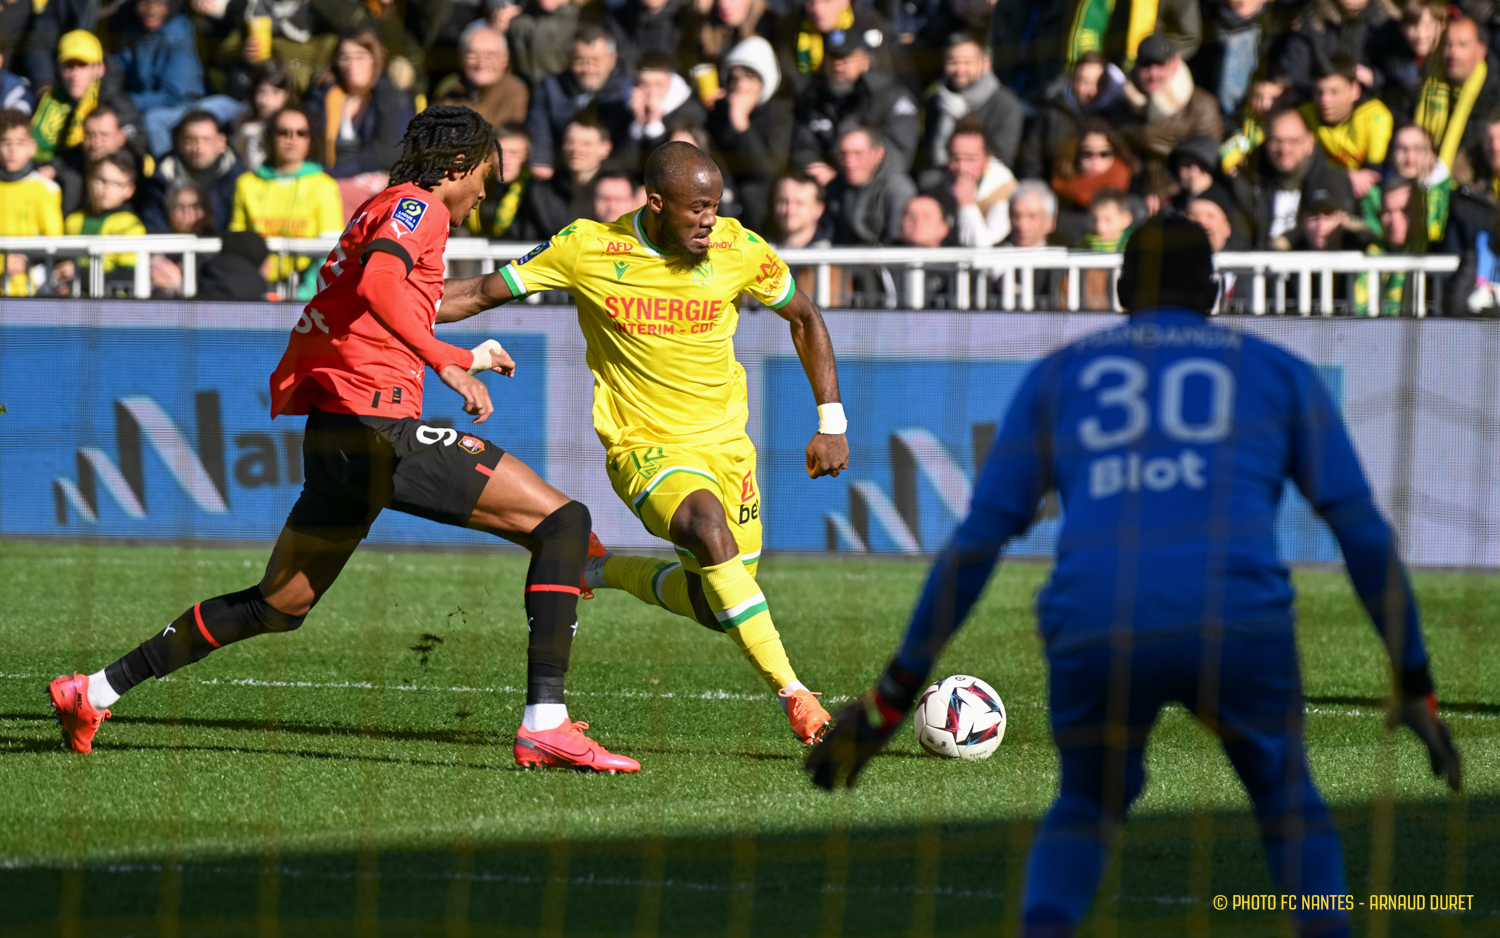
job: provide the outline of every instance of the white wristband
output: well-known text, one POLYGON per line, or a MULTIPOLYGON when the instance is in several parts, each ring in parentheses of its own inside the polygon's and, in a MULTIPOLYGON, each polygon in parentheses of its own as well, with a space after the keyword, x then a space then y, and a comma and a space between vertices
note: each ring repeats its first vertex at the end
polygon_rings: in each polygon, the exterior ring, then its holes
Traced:
POLYGON ((847 427, 847 421, 842 403, 837 403, 818 404, 819 424, 818 432, 822 434, 837 435, 846 433, 847 427))
POLYGON ((475 375, 482 371, 490 370, 492 366, 492 360, 490 354, 490 350, 503 351, 502 347, 496 340, 488 339, 472 350, 473 363, 468 370, 469 375, 475 375))

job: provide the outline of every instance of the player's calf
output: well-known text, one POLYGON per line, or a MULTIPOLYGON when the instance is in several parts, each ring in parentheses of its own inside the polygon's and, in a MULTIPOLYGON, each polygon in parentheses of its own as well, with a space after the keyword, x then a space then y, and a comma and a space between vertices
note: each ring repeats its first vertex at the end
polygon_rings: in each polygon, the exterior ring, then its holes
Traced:
POLYGON ((571 500, 542 521, 529 535, 534 545, 525 588, 525 606, 528 619, 528 686, 524 725, 530 730, 548 730, 568 722, 564 694, 564 683, 577 622, 577 606, 580 596, 583 567, 588 555, 591 517, 585 505, 571 500))
POLYGON ((306 617, 289 615, 268 604, 257 585, 241 591, 206 600, 188 609, 162 631, 110 665, 91 675, 60 676, 51 683, 49 693, 63 731, 64 742, 75 751, 87 754, 100 722, 109 716, 109 709, 122 695, 149 677, 161 678, 203 658, 219 647, 261 634, 292 631, 300 627, 306 617))

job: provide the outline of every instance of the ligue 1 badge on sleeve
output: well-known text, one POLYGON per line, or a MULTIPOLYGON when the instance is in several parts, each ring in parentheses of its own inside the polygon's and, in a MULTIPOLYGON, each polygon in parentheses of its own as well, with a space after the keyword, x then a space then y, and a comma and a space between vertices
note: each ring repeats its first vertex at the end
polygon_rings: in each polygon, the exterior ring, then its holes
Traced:
POLYGON ((428 207, 426 203, 418 199, 408 197, 400 199, 392 218, 404 226, 409 230, 414 231, 422 219, 428 207))

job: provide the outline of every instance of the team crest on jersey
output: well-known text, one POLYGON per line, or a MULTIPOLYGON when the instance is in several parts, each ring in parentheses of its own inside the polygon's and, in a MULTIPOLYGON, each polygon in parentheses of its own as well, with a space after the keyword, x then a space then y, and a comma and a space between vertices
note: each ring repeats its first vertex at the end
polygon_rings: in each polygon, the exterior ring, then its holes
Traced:
POLYGON ((634 451, 628 454, 634 465, 636 472, 644 479, 649 480, 662 468, 661 464, 665 457, 665 453, 663 447, 648 447, 641 450, 634 451))
POLYGON ((427 211, 428 205, 417 198, 403 198, 398 201, 397 206, 392 216, 392 220, 410 231, 415 230, 427 211))
POLYGON ((473 455, 478 455, 485 450, 485 445, 484 441, 476 437, 465 435, 459 441, 459 446, 473 455))
POLYGON ((550 241, 539 244, 516 261, 517 266, 523 265, 534 259, 550 247, 550 241))
POLYGON ((692 269, 692 278, 694 283, 700 286, 708 286, 712 284, 714 279, 714 269, 712 261, 706 259, 692 269))

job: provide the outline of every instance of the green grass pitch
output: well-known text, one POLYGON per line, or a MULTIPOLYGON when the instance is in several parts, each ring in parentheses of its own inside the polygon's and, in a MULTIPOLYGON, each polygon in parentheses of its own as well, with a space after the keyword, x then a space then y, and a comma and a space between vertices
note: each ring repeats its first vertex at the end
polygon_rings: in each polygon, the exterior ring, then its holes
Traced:
MULTIPOLYGON (((923 757, 907 729, 853 792, 830 796, 810 787, 779 709, 726 638, 613 592, 583 605, 570 676, 570 709, 603 743, 643 761, 638 777, 516 771, 510 745, 523 700, 526 631, 521 601, 524 555, 361 552, 301 631, 236 645, 162 683, 148 682, 116 707, 90 758, 61 752, 43 688, 57 672, 98 669, 198 599, 246 586, 261 574, 263 551, 2 544, 0 557, 0 935, 176 936, 469 935, 994 935, 1017 922, 1024 860, 1036 821, 1054 795, 1057 762, 1046 730, 1045 671, 1030 609, 1044 566, 1005 565, 939 670, 977 674, 997 686, 1010 711, 1006 742, 991 760, 970 765, 923 757)), ((1387 688, 1381 650, 1340 570, 1298 573, 1312 767, 1341 824, 1353 896, 1471 894, 1471 912, 1355 912, 1357 935, 1500 935, 1500 653, 1494 633, 1500 578, 1426 573, 1416 577, 1446 714, 1466 758, 1466 795, 1447 798, 1414 738, 1383 733, 1378 702, 1387 688)), ((1182 711, 1161 720, 1149 747, 1149 783, 1082 934, 1102 936, 1270 936, 1290 934, 1276 913, 1214 911, 1212 897, 1271 892, 1245 798, 1215 742, 1182 711)), ((926 569, 916 561, 768 557, 760 577, 793 661, 807 684, 837 699, 865 688, 891 653, 926 569)))

